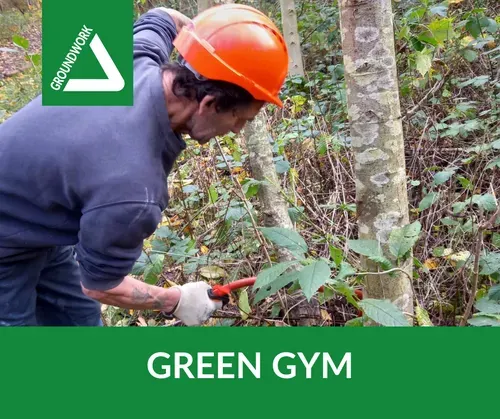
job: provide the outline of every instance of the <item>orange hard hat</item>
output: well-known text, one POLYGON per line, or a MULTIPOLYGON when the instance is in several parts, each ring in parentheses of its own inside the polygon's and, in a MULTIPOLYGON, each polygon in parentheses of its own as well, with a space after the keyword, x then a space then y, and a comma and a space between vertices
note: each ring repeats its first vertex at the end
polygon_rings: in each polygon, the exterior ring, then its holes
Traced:
POLYGON ((196 16, 191 24, 185 25, 174 40, 174 45, 179 53, 189 66, 202 76, 208 79, 227 81, 246 89, 255 99, 283 106, 282 102, 278 96, 287 74, 289 60, 287 47, 284 39, 275 25, 265 14, 249 6, 238 4, 225 4, 207 9, 196 16))

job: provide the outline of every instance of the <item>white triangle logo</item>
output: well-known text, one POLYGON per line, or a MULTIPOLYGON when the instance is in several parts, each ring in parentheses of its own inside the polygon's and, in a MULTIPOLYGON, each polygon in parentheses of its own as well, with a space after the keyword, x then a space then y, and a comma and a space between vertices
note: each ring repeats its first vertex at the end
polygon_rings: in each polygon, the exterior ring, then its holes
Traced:
POLYGON ((102 42, 96 33, 90 44, 91 49, 105 73, 107 77, 106 79, 69 79, 63 91, 81 92, 117 92, 122 90, 125 86, 125 82, 122 76, 102 42))

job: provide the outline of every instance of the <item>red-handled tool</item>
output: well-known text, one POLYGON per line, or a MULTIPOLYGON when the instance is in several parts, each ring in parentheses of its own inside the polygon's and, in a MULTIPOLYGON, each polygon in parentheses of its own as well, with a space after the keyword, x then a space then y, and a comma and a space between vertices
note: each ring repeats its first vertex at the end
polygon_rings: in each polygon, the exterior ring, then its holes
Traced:
MULTIPOLYGON (((247 278, 243 278, 224 285, 216 284, 212 288, 208 290, 208 294, 211 299, 215 299, 222 300, 224 305, 229 302, 229 295, 234 291, 241 288, 254 285, 257 277, 249 277, 247 278)), ((361 289, 355 289, 354 291, 357 297, 361 300, 363 299, 363 294, 361 289)), ((324 292, 324 287, 322 286, 318 288, 318 292, 324 292)), ((358 311, 358 316, 362 315, 362 311, 358 311)))

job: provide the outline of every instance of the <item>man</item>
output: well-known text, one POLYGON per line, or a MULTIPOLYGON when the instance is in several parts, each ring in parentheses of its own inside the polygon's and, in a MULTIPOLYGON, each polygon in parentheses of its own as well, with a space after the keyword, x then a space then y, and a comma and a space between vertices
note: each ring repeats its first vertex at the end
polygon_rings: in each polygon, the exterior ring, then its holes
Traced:
POLYGON ((265 102, 281 105, 278 94, 287 72, 288 58, 284 40, 270 20, 254 9, 239 5, 227 5, 206 11, 192 21, 174 9, 156 8, 143 15, 134 23, 134 105, 130 107, 43 107, 39 96, 0 126, 0 325, 63 325, 100 326, 100 303, 131 309, 154 309, 173 314, 186 325, 200 325, 222 304, 208 297, 209 285, 201 280, 166 289, 146 284, 128 275, 141 252, 144 239, 154 232, 168 203, 167 178, 175 160, 187 145, 180 135, 186 134, 203 144, 218 135, 240 131, 246 122, 253 119, 265 102), (179 64, 168 61, 175 45, 182 58, 179 64))

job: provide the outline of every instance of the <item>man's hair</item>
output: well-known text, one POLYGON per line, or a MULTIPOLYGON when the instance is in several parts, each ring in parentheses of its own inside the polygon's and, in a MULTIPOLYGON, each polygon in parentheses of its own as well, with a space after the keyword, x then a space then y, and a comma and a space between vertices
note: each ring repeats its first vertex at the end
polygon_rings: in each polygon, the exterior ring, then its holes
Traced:
POLYGON ((172 90, 175 95, 179 97, 183 97, 200 102, 207 94, 215 97, 215 104, 217 112, 226 111, 236 107, 249 105, 255 100, 249 92, 237 85, 224 81, 205 79, 198 79, 194 73, 188 68, 179 63, 173 62, 162 65, 162 71, 168 71, 174 74, 174 78, 172 86, 172 90))

